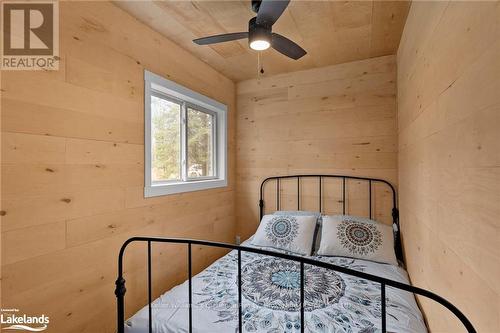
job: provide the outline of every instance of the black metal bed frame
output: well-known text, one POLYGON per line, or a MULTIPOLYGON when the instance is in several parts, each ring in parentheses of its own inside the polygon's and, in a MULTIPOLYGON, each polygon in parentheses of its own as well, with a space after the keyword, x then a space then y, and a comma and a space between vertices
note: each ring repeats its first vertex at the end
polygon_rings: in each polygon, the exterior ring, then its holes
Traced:
MULTIPOLYGON (((192 245, 208 246, 233 250, 237 250, 238 268, 238 323, 239 333, 243 331, 241 276, 241 252, 247 252, 290 260, 300 263, 300 306, 301 332, 305 332, 304 285, 305 280, 304 271, 304 265, 306 264, 332 270, 349 275, 379 283, 381 287, 381 332, 386 333, 386 288, 390 287, 403 290, 429 298, 444 306, 458 318, 469 333, 476 333, 475 328, 465 315, 451 303, 442 297, 428 290, 367 273, 308 258, 255 248, 225 243, 191 239, 150 237, 132 237, 123 244, 120 250, 118 258, 118 277, 115 283, 116 285, 115 293, 117 300, 117 333, 124 333, 125 317, 125 307, 124 298, 126 291, 123 273, 123 258, 126 247, 132 242, 143 242, 147 244, 148 308, 148 331, 152 333, 152 269, 151 265, 152 243, 187 244, 188 270, 189 332, 191 333, 193 320, 192 307, 192 245)), ((399 216, 397 208, 396 192, 394 188, 389 182, 380 179, 338 175, 291 175, 287 176, 277 176, 267 178, 261 183, 259 205, 261 219, 264 213, 264 207, 263 192, 265 183, 271 180, 277 180, 276 207, 280 209, 280 179, 291 178, 297 178, 297 192, 298 196, 297 205, 300 211, 300 178, 319 177, 319 194, 320 202, 318 210, 322 211, 322 178, 342 178, 343 211, 345 215, 345 199, 346 179, 364 180, 369 182, 370 218, 372 217, 372 182, 380 182, 386 184, 391 188, 393 195, 393 204, 392 213, 395 241, 395 248, 398 258, 402 258, 401 245, 399 235, 399 216)))

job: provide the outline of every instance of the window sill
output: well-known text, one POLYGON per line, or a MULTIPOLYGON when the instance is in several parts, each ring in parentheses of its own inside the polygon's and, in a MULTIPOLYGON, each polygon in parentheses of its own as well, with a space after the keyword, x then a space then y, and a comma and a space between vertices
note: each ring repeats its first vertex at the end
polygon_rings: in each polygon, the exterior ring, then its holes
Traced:
POLYGON ((202 180, 198 181, 182 182, 167 184, 160 184, 148 186, 144 188, 144 195, 146 198, 151 197, 174 194, 196 191, 205 190, 214 188, 227 187, 227 180, 223 179, 211 179, 209 180, 202 180))

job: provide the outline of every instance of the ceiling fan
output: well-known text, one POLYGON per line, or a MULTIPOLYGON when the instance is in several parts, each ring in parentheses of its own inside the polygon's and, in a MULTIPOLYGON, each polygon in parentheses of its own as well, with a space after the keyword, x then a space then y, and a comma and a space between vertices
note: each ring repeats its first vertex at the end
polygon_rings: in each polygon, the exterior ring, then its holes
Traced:
POLYGON ((250 48, 259 51, 265 50, 271 47, 283 54, 291 58, 296 60, 304 56, 307 52, 294 42, 279 34, 272 32, 272 25, 279 19, 291 0, 252 0, 252 10, 258 15, 249 20, 249 25, 248 32, 240 32, 223 34, 200 38, 193 40, 193 42, 199 45, 205 45, 231 41, 248 38, 250 48))

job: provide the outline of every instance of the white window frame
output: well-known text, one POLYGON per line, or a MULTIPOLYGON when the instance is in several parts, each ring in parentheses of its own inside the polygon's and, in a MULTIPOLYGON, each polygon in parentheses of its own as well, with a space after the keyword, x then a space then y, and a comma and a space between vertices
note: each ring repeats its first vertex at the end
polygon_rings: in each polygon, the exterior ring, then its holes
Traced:
MULTIPOLYGON (((144 197, 150 197, 225 187, 227 186, 227 106, 210 98, 146 70, 144 71, 145 90, 144 100, 145 114, 145 178, 144 197), (181 112, 182 116, 181 122, 186 122, 186 126, 181 126, 184 130, 187 125, 187 108, 192 107, 193 109, 212 114, 215 118, 215 135, 213 136, 214 142, 215 154, 213 163, 214 167, 214 176, 193 178, 189 178, 185 173, 187 162, 187 156, 185 156, 185 148, 181 149, 181 159, 182 181, 177 181, 153 182, 151 170, 152 165, 151 124, 151 95, 165 95, 166 99, 172 99, 181 102, 183 105, 181 112)), ((187 133, 183 130, 181 134, 181 147, 185 147, 187 143, 187 133)))

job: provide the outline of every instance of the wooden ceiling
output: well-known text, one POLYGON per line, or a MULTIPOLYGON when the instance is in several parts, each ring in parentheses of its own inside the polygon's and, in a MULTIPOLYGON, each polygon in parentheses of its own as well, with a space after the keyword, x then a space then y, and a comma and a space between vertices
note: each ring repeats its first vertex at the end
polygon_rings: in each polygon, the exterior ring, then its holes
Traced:
MULTIPOLYGON (((262 61, 266 76, 270 75, 341 63, 396 53, 409 8, 409 2, 405 1, 298 1, 292 1, 272 30, 293 40, 307 50, 308 54, 297 61, 288 58, 271 49, 262 52, 262 61)), ((258 69, 256 52, 250 49, 246 40, 223 43, 209 46, 197 46, 191 41, 199 37, 230 32, 247 31, 249 19, 256 15, 250 9, 250 0, 245 1, 116 1, 115 4, 128 12, 152 28, 189 51, 222 73, 236 82, 257 77, 258 69)))

